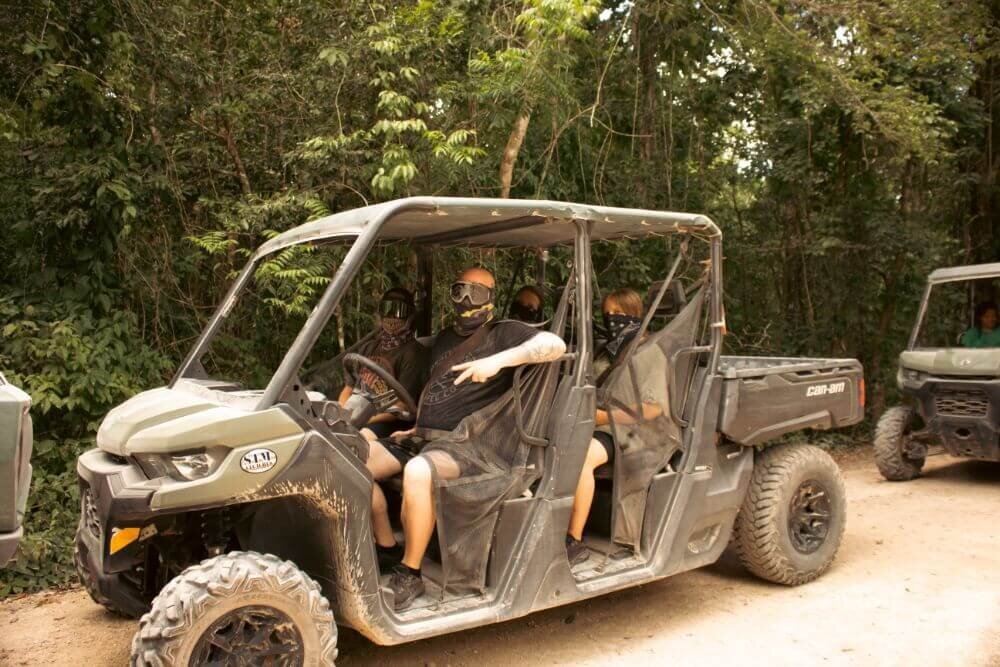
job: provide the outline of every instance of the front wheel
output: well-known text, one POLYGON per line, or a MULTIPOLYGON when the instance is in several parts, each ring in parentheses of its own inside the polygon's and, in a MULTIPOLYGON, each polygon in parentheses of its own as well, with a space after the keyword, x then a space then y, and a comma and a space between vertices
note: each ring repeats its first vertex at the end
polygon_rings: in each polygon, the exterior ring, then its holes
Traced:
POLYGON ((894 406, 883 413, 876 426, 873 446, 876 463, 881 474, 889 481, 908 481, 918 476, 925 461, 924 457, 912 457, 907 454, 905 447, 908 436, 912 429, 915 416, 913 409, 905 406, 894 406))
POLYGON ((337 655, 337 631, 332 612, 317 583, 292 563, 270 555, 251 552, 231 552, 188 568, 169 583, 154 600, 151 611, 143 616, 132 643, 131 664, 135 667, 178 665, 238 665, 265 664, 283 667, 333 665, 337 655))
POLYGON ((150 596, 146 595, 141 586, 142 573, 135 570, 113 574, 106 576, 106 586, 110 586, 115 598, 110 597, 102 591, 96 573, 91 569, 92 565, 89 558, 88 544, 81 532, 91 529, 81 520, 74 543, 73 560, 79 581, 93 601, 114 614, 128 618, 138 618, 149 609, 150 596))
POLYGON ((846 495, 843 480, 838 466, 826 452, 814 446, 795 444, 774 446, 756 456, 751 484, 737 517, 734 529, 737 555, 751 573, 768 581, 788 585, 804 584, 817 578, 830 567, 839 548, 846 522, 846 495))

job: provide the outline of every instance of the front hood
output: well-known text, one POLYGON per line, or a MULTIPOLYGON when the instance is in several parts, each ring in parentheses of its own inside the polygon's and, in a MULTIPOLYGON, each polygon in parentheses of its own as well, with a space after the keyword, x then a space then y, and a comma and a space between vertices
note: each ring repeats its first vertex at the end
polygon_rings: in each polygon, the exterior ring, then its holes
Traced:
POLYGON ((932 349, 909 350, 901 353, 899 362, 901 368, 924 372, 934 375, 971 376, 1000 375, 1000 348, 938 348, 932 349))
POLYGON ((278 408, 256 411, 248 408, 254 401, 226 400, 221 396, 213 399, 214 393, 180 385, 174 388, 160 388, 140 393, 109 412, 97 432, 97 446, 104 451, 121 457, 136 453, 168 453, 208 447, 223 446, 228 448, 301 434, 302 430, 291 417, 278 408))
POLYGON ((191 414, 215 408, 218 404, 204 398, 182 391, 163 387, 140 393, 111 410, 107 415, 98 429, 96 441, 99 448, 107 452, 120 456, 126 456, 125 446, 133 435, 148 428, 169 422, 191 414))

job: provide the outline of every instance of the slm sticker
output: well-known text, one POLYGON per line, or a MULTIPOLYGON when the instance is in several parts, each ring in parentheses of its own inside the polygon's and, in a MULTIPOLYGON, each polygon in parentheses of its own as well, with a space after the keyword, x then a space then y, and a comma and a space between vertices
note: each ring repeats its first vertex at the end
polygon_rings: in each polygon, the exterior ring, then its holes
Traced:
POLYGON ((843 393, 846 389, 846 381, 840 381, 831 383, 814 385, 807 387, 806 397, 815 397, 843 393))
POLYGON ((241 469, 249 473, 263 473, 273 468, 277 462, 277 456, 272 450, 264 448, 259 448, 250 451, 243 455, 240 462, 241 469))

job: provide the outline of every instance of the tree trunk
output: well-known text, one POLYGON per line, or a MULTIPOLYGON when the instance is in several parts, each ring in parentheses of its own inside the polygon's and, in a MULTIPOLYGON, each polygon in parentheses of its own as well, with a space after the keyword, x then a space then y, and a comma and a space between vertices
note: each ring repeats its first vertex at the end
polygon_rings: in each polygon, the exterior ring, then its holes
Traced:
POLYGON ((512 181, 514 167, 528 128, 531 114, 531 109, 525 105, 520 111, 515 121, 502 156, 500 168, 501 198, 509 198, 512 181))
POLYGON ((229 153, 234 163, 243 195, 250 195, 252 190, 243 161, 237 147, 228 119, 223 116, 222 120, 223 134, 223 138, 226 143, 227 152, 229 153))

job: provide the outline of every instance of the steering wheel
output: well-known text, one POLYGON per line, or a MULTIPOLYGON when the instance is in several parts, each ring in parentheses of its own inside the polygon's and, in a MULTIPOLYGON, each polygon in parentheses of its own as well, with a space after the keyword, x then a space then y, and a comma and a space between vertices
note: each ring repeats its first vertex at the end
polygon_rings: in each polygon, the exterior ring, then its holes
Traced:
MULTIPOLYGON (((387 392, 377 395, 365 392, 364 396, 372 405, 375 409, 374 414, 385 412, 399 401, 402 401, 407 412, 414 417, 417 413, 417 406, 416 402, 404 386, 388 370, 378 363, 362 355, 355 353, 349 353, 343 356, 342 362, 344 366, 353 368, 356 376, 358 368, 362 366, 369 370, 385 381, 389 388, 387 392)), ((362 421, 367 422, 367 417, 362 421)))

